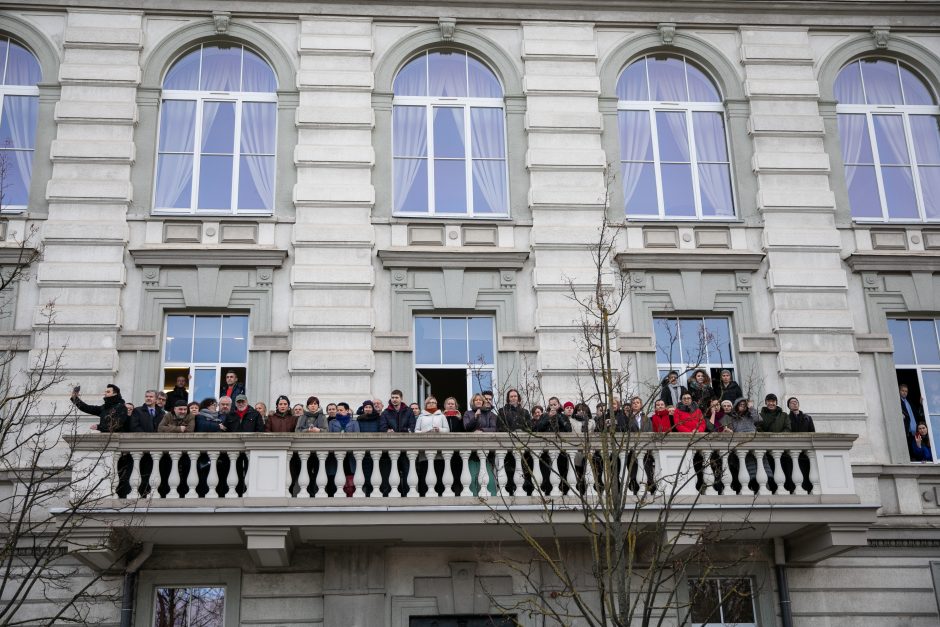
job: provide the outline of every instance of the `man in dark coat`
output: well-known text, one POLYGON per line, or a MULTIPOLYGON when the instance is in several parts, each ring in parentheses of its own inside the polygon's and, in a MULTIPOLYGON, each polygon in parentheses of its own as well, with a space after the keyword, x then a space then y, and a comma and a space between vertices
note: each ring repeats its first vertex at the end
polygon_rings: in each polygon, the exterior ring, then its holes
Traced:
POLYGON ((668 373, 667 378, 663 381, 660 399, 665 402, 667 407, 674 407, 678 405, 683 394, 687 393, 687 388, 681 385, 678 379, 678 372, 674 370, 668 373))
POLYGON ((229 432, 263 432, 265 429, 264 419, 259 412, 249 405, 247 397, 243 394, 235 397, 235 407, 227 416, 225 424, 226 428, 229 432))
POLYGON ((379 431, 390 433, 407 433, 414 432, 414 428, 416 423, 416 419, 410 407, 402 402, 402 392, 396 389, 392 391, 389 404, 383 411, 379 420, 379 431))
POLYGON ((127 431, 127 425, 128 417, 125 402, 121 396, 119 387, 113 384, 108 384, 103 394, 103 404, 98 406, 87 405, 79 398, 78 393, 73 391, 70 401, 82 412, 99 417, 99 423, 91 425, 91 429, 104 433, 115 433, 127 431))
POLYGON ((177 401, 182 400, 185 402, 189 402, 189 395, 187 387, 188 383, 188 380, 186 376, 181 375, 176 377, 176 386, 167 395, 166 410, 171 413, 177 401))
POLYGON ((239 395, 246 395, 246 390, 244 384, 238 381, 237 375, 234 371, 230 370, 225 374, 225 379, 220 388, 219 397, 226 396, 234 400, 239 395))
POLYGON ((156 404, 157 394, 156 390, 147 390, 145 393, 145 399, 143 404, 135 408, 130 417, 128 432, 133 432, 154 433, 164 417, 165 412, 162 408, 158 408, 156 404))

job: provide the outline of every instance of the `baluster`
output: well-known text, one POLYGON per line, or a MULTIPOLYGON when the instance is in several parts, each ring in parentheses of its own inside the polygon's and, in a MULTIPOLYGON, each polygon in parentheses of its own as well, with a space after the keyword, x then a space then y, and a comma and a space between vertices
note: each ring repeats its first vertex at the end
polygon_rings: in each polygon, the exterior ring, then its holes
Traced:
POLYGON ((746 459, 747 451, 742 449, 736 449, 735 452, 738 458, 739 462, 738 480, 741 486, 740 490, 740 494, 745 494, 750 490, 749 486, 750 482, 750 475, 746 463, 746 459))
MULTIPOLYGON (((636 468, 637 496, 641 498, 646 495, 648 488, 648 479, 646 473, 645 462, 647 453, 644 451, 638 451, 634 453, 634 461, 636 468)), ((629 484, 630 474, 628 468, 624 484, 624 490, 630 491, 631 489, 629 484)), ((621 454, 622 464, 626 465, 625 452, 621 454)))
POLYGON ((355 467, 353 479, 355 488, 353 495, 354 498, 360 498, 365 497, 365 493, 363 487, 365 480, 362 462, 366 451, 357 450, 352 452, 355 460, 355 467))
POLYGON ((160 483, 160 477, 159 464, 162 454, 155 454, 151 452, 147 454, 150 456, 152 463, 151 471, 147 479, 147 489, 146 496, 149 498, 158 497, 158 491, 160 483))
POLYGON ((809 480, 812 486, 811 492, 813 495, 817 495, 821 494, 820 476, 817 461, 816 452, 813 448, 806 451, 808 456, 810 465, 809 470, 809 480))
POLYGON ((596 497, 597 495, 595 484, 593 464, 593 452, 588 447, 584 460, 585 467, 583 479, 584 479, 584 496, 589 497, 596 497))
POLYGON ((577 492, 577 480, 575 470, 575 463, 577 455, 568 453, 567 456, 567 471, 565 481, 568 487, 568 494, 570 495, 577 492))
POLYGON ((296 496, 299 498, 305 498, 309 497, 308 487, 311 479, 308 464, 310 456, 310 451, 300 451, 298 453, 300 461, 300 470, 298 476, 298 493, 296 496))
POLYGON ((218 498, 217 488, 218 482, 218 474, 217 461, 220 454, 217 450, 208 452, 209 462, 209 468, 207 478, 207 484, 208 490, 206 494, 206 498, 213 499, 218 498))
POLYGON ((549 479, 551 487, 549 496, 561 496, 560 483, 560 473, 558 465, 558 460, 559 452, 556 450, 549 450, 550 463, 550 475, 549 479))
POLYGON ((110 496, 113 498, 117 498, 118 490, 120 482, 119 460, 120 460, 122 454, 119 452, 113 452, 111 456, 112 458, 112 465, 113 473, 111 479, 111 485, 110 496))
POLYGON ((511 450, 510 453, 514 461, 513 485, 514 484, 513 496, 525 496, 525 492, 523 487, 524 483, 523 462, 524 464, 524 452, 520 450, 511 450))
POLYGON ((469 469, 469 458, 472 451, 466 450, 459 450, 458 453, 462 463, 460 477, 461 489, 460 496, 464 497, 468 496, 472 496, 471 491, 471 486, 472 478, 469 469))
POLYGON ((770 453, 774 461, 774 467, 773 478, 776 485, 776 489, 775 494, 779 495, 786 493, 784 485, 785 479, 785 475, 782 466, 781 460, 783 451, 779 450, 775 450, 770 453))
POLYGON ((717 493, 714 487, 715 482, 715 478, 712 466, 711 465, 711 452, 709 449, 699 450, 702 461, 702 494, 712 494, 717 493))
POLYGON ((722 494, 729 494, 733 493, 731 486, 732 480, 729 463, 729 451, 727 450, 720 451, 721 474, 722 490, 722 494))
POLYGON ((238 482, 237 465, 239 455, 237 451, 228 451, 228 457, 230 462, 229 467, 229 471, 226 480, 227 489, 226 496, 229 498, 238 498, 237 489, 238 482))
POLYGON ((313 498, 327 498, 328 496, 326 489, 328 481, 328 477, 326 471, 326 464, 328 456, 328 451, 317 450, 316 454, 318 461, 318 468, 316 478, 316 482, 317 490, 313 498))
MULTIPOLYGON (((616 477, 612 475, 608 480, 615 480, 617 481, 621 491, 626 491, 633 494, 632 486, 630 481, 631 477, 631 473, 629 465, 628 452, 625 450, 621 450, 615 455, 617 466, 617 470, 616 477)), ((636 458, 637 453, 634 453, 632 457, 636 458)), ((612 464, 611 469, 613 471, 614 466, 612 464)))
POLYGON ((794 484, 794 495, 803 495, 807 494, 806 490, 803 487, 803 475, 799 463, 799 458, 801 451, 797 450, 789 450, 788 453, 792 462, 792 470, 791 477, 794 484))
POLYGON ((181 460, 185 459, 189 461, 189 470, 184 478, 180 473, 180 487, 187 489, 185 498, 191 498, 195 496, 196 481, 193 479, 196 474, 198 459, 198 455, 193 456, 187 451, 183 451, 181 454, 181 460), (192 487, 189 485, 192 480, 193 484, 192 487))
POLYGON ((130 485, 130 491, 127 498, 139 498, 140 494, 140 484, 141 480, 140 465, 143 453, 141 452, 131 452, 132 462, 132 469, 129 481, 130 485))
POLYGON ((770 494, 767 484, 768 478, 764 464, 764 460, 765 450, 754 450, 753 452, 757 461, 756 478, 758 486, 758 495, 766 495, 770 494))
POLYGON ((441 496, 446 497, 451 497, 455 496, 453 485, 454 479, 451 464, 451 460, 454 452, 448 449, 442 450, 442 456, 444 461, 443 480, 443 491, 441 496))
POLYGON ((381 472, 379 464, 381 456, 381 451, 370 450, 369 452, 369 456, 372 461, 372 468, 368 482, 371 487, 370 497, 381 497, 381 472))
POLYGON ((498 496, 503 497, 507 496, 506 484, 508 480, 508 476, 505 469, 505 458, 506 452, 499 448, 495 453, 495 462, 496 466, 494 475, 496 480, 496 492, 498 496))
POLYGON ((426 487, 425 497, 433 498, 437 497, 436 486, 437 477, 435 467, 434 469, 436 455, 436 451, 425 451, 425 455, 427 463, 424 475, 426 487))
POLYGON ((488 488, 489 484, 489 475, 487 469, 487 451, 481 450, 478 453, 480 464, 478 474, 479 491, 478 496, 480 498, 487 498, 491 495, 488 488))
POLYGON ((180 497, 177 489, 180 483, 180 478, 178 464, 181 454, 180 452, 175 451, 170 453, 171 462, 170 471, 168 479, 169 491, 167 495, 167 499, 175 499, 180 497))
POLYGON ((401 495, 399 491, 400 477, 398 463, 401 453, 401 451, 389 450, 388 453, 391 463, 388 480, 390 487, 389 498, 399 498, 401 495))
POLYGON ((408 491, 406 496, 419 496, 417 488, 418 484, 418 478, 416 466, 416 460, 418 455, 418 451, 410 450, 406 452, 409 465, 407 479, 408 491))
POLYGON ((531 471, 533 487, 532 496, 539 496, 543 495, 542 483, 544 478, 542 472, 542 455, 543 451, 532 451, 531 454, 532 464, 531 471))

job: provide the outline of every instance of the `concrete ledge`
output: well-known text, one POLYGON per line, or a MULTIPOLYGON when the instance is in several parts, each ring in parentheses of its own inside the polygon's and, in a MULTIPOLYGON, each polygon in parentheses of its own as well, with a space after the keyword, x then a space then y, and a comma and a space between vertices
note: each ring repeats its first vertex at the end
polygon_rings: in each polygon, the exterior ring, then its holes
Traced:
POLYGON ((384 267, 413 268, 478 268, 521 269, 529 255, 528 251, 502 250, 494 247, 474 246, 471 251, 463 248, 416 247, 380 249, 377 254, 384 267))
POLYGON ((904 272, 919 271, 940 272, 940 255, 932 253, 888 252, 880 253, 872 252, 854 253, 846 257, 845 262, 854 272, 869 271, 904 272))
POLYGON ((616 254, 615 260, 622 270, 687 270, 710 271, 756 271, 764 257, 764 253, 723 251, 719 252, 679 251, 658 250, 654 251, 640 250, 632 250, 616 254))
POLYGON ((175 266, 196 267, 213 266, 259 268, 281 267, 288 254, 286 250, 253 246, 202 248, 190 246, 156 246, 128 250, 136 266, 175 266))

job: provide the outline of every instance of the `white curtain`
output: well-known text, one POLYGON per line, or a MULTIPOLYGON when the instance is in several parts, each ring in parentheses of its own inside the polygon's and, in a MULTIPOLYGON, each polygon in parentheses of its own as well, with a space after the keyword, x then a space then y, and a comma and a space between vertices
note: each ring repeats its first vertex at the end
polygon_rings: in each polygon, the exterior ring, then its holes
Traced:
MULTIPOLYGON (((262 201, 262 208, 269 211, 273 209, 274 181, 274 140, 276 136, 276 103, 244 103, 242 109, 242 129, 240 147, 243 165, 247 163, 247 172, 241 167, 240 177, 249 176, 254 187, 262 201)), ((242 207, 240 198, 238 207, 255 209, 260 207, 242 207)))
POLYGON ((163 85, 163 89, 182 90, 198 90, 202 51, 201 47, 180 58, 170 69, 167 73, 163 85))
POLYGON ((467 81, 466 54, 462 52, 443 53, 435 52, 428 55, 429 68, 428 72, 429 84, 429 95, 433 97, 465 97, 467 93, 467 81))
POLYGON ((472 57, 467 57, 469 97, 492 98, 501 98, 503 94, 501 86, 497 78, 488 67, 472 57))
POLYGON ((652 100, 656 101, 677 102, 688 102, 688 95, 685 77, 685 65, 683 60, 675 57, 669 57, 658 59, 654 57, 648 57, 648 70, 652 100))
POLYGON ((914 140, 916 158, 919 168, 919 174, 926 217, 931 220, 940 217, 940 166, 940 142, 940 119, 934 116, 922 115, 913 115, 909 117, 911 125, 911 133, 914 140))
MULTIPOLYGON (((160 153, 155 203, 157 209, 179 207, 178 201, 180 194, 192 183, 193 169, 194 132, 196 113, 196 101, 165 100, 163 104, 161 114, 161 136, 160 145, 162 151, 171 150, 186 155, 160 153)), ((186 198, 183 207, 189 207, 191 203, 186 198)))
MULTIPOLYGON (((5 126, 9 129, 11 146, 14 150, 3 152, 10 158, 14 158, 16 165, 15 171, 19 180, 12 183, 23 190, 23 196, 27 198, 30 184, 35 132, 37 121, 38 97, 30 96, 5 96, 3 100, 3 109, 2 114, 5 119, 5 126)), ((9 167, 6 172, 11 175, 13 170, 9 167)))
POLYGON ((897 62, 882 60, 864 61, 860 62, 866 95, 868 104, 903 104, 897 62))
POLYGON ((420 56, 412 60, 401 69, 397 75, 394 82, 393 89, 395 96, 427 96, 427 54, 423 52, 420 56))
POLYGON ((696 152, 699 165, 699 183, 702 196, 714 210, 714 215, 729 216, 733 214, 726 143, 726 139, 722 115, 716 112, 693 112, 693 129, 696 152))
MULTIPOLYGON (((847 164, 859 164, 862 157, 862 153, 868 141, 867 124, 866 116, 862 114, 838 114, 839 132, 842 146, 843 162, 847 164)), ((847 165, 845 171, 847 188, 851 188, 853 180, 858 169, 847 165)))
POLYGON ((619 100, 628 101, 647 101, 650 99, 646 72, 646 57, 634 62, 623 71, 617 85, 617 95, 619 100))
POLYGON ((207 91, 239 91, 241 87, 241 61, 242 47, 221 48, 213 46, 205 46, 203 50, 201 78, 201 89, 207 91))
POLYGON ((836 100, 842 104, 866 104, 864 92, 860 76, 859 63, 856 61, 841 70, 834 84, 834 95, 836 100))
POLYGON ((242 81, 241 91, 250 92, 258 92, 271 93, 276 90, 276 78, 272 69, 261 57, 249 50, 244 50, 242 69, 242 81))
POLYGON ((908 165, 910 161, 901 115, 874 115, 873 119, 878 147, 880 162, 884 165, 888 164, 895 165, 901 164, 908 165))
POLYGON ((649 157, 651 128, 648 111, 620 111, 618 115, 621 147, 622 175, 623 190, 625 205, 629 211, 630 202, 639 183, 646 164, 649 157))
POLYGON ((395 106, 393 110, 393 151, 395 159, 394 187, 394 208, 396 212, 405 209, 404 204, 412 188, 421 165, 427 161, 427 108, 423 106, 395 106))
MULTIPOLYGON (((498 108, 472 108, 470 121, 472 138, 473 181, 481 192, 490 212, 503 214, 506 210, 507 184, 505 173, 506 164, 504 151, 505 141, 503 110, 498 108), (485 157, 486 161, 478 160, 485 157)), ((481 205, 475 201, 473 210, 480 211, 481 205)))
POLYGON ((22 85, 35 86, 41 79, 41 70, 38 61, 31 53, 14 42, 10 42, 8 53, 8 57, 4 84, 9 85, 22 85))

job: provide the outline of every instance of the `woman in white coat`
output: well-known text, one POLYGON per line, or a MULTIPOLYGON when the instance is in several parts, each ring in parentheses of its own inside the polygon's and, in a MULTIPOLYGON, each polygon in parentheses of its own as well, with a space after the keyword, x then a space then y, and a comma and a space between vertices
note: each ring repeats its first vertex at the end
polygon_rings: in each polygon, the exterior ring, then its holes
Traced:
POLYGON ((425 400, 424 411, 418 416, 415 428, 415 433, 425 433, 430 432, 434 433, 441 432, 449 432, 449 425, 447 420, 443 413, 438 409, 437 399, 433 396, 428 396, 425 400))

